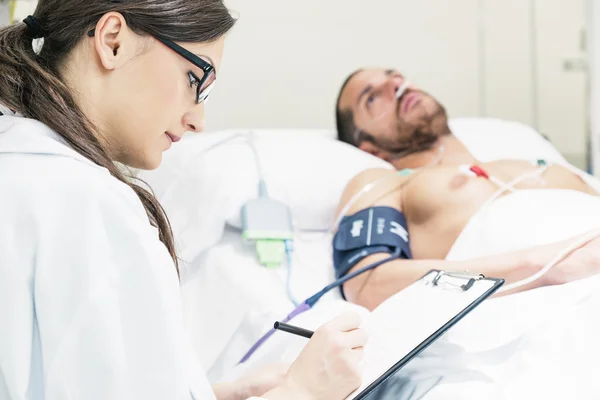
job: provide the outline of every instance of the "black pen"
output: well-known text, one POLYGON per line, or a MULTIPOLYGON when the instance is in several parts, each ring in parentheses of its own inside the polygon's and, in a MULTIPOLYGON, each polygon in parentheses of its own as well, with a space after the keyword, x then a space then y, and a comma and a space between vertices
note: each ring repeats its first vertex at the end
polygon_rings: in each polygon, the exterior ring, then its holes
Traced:
POLYGON ((313 336, 314 332, 309 330, 298 327, 281 322, 275 322, 274 327, 274 329, 284 331, 293 334, 301 336, 309 339, 313 336))

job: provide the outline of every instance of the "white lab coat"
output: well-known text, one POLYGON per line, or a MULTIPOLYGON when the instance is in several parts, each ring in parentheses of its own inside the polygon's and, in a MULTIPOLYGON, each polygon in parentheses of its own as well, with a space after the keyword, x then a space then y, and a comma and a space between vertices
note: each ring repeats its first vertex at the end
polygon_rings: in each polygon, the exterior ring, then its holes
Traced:
POLYGON ((56 400, 215 399, 209 384, 195 357, 184 328, 177 275, 167 249, 159 240, 157 230, 150 225, 141 202, 130 188, 64 144, 58 135, 39 122, 13 116, 0 116, 0 400, 56 400))

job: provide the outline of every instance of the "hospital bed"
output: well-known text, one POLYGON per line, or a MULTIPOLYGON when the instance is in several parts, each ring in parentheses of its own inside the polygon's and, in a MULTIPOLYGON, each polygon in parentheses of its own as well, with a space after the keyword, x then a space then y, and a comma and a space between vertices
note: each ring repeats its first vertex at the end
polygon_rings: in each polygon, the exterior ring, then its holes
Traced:
MULTIPOLYGON (((182 263, 182 286, 186 319, 197 353, 212 381, 235 377, 251 367, 270 362, 291 362, 305 343, 304 339, 286 335, 276 335, 245 364, 236 365, 241 356, 277 320, 288 314, 293 305, 286 293, 286 274, 291 273, 291 288, 295 298, 304 299, 333 280, 329 230, 335 218, 335 211, 343 188, 354 175, 367 168, 392 168, 388 164, 336 140, 330 131, 294 130, 231 130, 187 137, 165 154, 163 165, 156 171, 139 174, 154 190, 170 217, 182 263), (272 269, 258 265, 254 248, 241 238, 239 212, 242 205, 257 195, 256 182, 261 174, 269 186, 269 195, 289 205, 294 219, 294 253, 291 271, 284 267, 272 269), (251 131, 259 161, 246 141, 251 131)), ((488 301, 406 367, 405 398, 464 399, 597 398, 600 348, 595 339, 600 333, 600 318, 594 318, 593 311, 600 301, 593 293, 600 283, 595 277, 559 287, 551 287, 488 301), (565 350, 551 350, 560 344, 565 350)), ((532 129, 519 123, 490 119, 459 119, 451 121, 451 129, 482 162, 498 159, 543 159, 565 164, 565 160, 551 144, 532 129)), ((312 310, 298 317, 295 323, 313 329, 342 311, 353 310, 366 314, 367 310, 342 300, 338 291, 330 293, 312 310)), ((471 232, 449 256, 454 259, 474 257, 465 250, 479 233, 471 232)), ((490 230, 488 242, 478 242, 479 251, 506 251, 497 247, 498 237, 490 230)), ((534 236, 541 242, 558 239, 539 233, 546 229, 540 227, 534 236)), ((567 237, 573 233, 566 228, 552 231, 567 237)), ((516 239, 520 248, 534 245, 523 239, 516 239)), ((597 182, 588 176, 588 180, 598 188, 597 182)))

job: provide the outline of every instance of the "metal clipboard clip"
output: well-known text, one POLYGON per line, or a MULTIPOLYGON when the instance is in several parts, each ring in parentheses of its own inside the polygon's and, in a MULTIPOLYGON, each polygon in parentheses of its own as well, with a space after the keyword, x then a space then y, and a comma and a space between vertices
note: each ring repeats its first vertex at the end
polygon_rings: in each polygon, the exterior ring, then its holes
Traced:
POLYGON ((447 287, 454 288, 458 290, 467 291, 478 281, 486 278, 483 274, 479 274, 475 275, 466 273, 450 273, 443 271, 438 271, 436 275, 430 283, 434 286, 447 287))

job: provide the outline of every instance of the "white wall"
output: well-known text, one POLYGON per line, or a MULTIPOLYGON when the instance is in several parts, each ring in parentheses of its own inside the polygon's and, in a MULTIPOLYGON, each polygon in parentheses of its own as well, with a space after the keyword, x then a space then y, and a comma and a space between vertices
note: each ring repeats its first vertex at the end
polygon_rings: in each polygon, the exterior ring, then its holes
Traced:
POLYGON ((589 103, 590 127, 591 155, 593 169, 596 173, 600 172, 600 2, 593 0, 589 0, 586 8, 588 25, 590 29, 588 37, 590 77, 589 103))
POLYGON ((531 71, 533 63, 532 53, 533 49, 529 33, 529 28, 531 20, 529 0, 483 0, 481 12, 484 23, 484 27, 481 32, 483 43, 482 53, 483 61, 482 67, 484 79, 483 83, 485 95, 482 116, 516 120, 534 126, 536 112, 532 95, 534 84, 531 71))
POLYGON ((482 0, 484 4, 483 11, 485 27, 482 33, 484 44, 484 111, 482 115, 516 120, 529 124, 550 138, 554 145, 575 165, 585 168, 588 134, 588 79, 585 36, 586 22, 586 0, 482 0))
POLYGON ((586 55, 585 24, 586 2, 582 0, 535 0, 535 26, 537 33, 537 44, 536 48, 537 62, 536 87, 538 114, 537 127, 539 131, 547 133, 570 161, 580 165, 585 163, 587 142, 589 134, 587 95, 589 85, 586 55))
POLYGON ((397 67, 445 104, 451 116, 488 116, 522 121, 542 131, 577 165, 584 167, 587 135, 586 71, 565 71, 564 62, 586 60, 580 39, 585 23, 584 0, 364 0, 304 0, 300 2, 285 0, 225 0, 229 7, 240 15, 238 23, 228 38, 223 66, 215 93, 207 107, 207 129, 276 127, 297 128, 334 128, 334 103, 342 80, 355 68, 373 66, 397 67))
POLYGON ((8 1, 0 0, 0 27, 8 25, 10 20, 10 4, 8 1))
MULTIPOLYGON (((218 85, 207 107, 207 128, 212 130, 226 128, 334 128, 334 103, 341 83, 348 73, 359 67, 377 66, 397 67, 445 104, 451 116, 488 116, 522 121, 541 131, 576 165, 585 167, 590 125, 595 117, 595 108, 589 110, 590 86, 587 68, 587 47, 583 35, 585 26, 597 12, 598 0, 301 0, 225 0, 228 6, 241 17, 228 39, 223 67, 219 74, 218 85)), ((15 19, 19 21, 35 8, 36 0, 18 0, 15 19)), ((600 39, 597 28, 590 33, 591 61, 597 56, 600 39)))
POLYGON ((37 0, 3 0, 4 2, 9 4, 14 3, 12 10, 13 14, 12 17, 14 22, 19 22, 21 21, 30 14, 33 14, 37 5, 37 0))
POLYGON ((341 83, 348 73, 358 67, 371 66, 397 67, 440 99, 453 115, 473 115, 478 113, 479 84, 477 50, 477 0, 430 0, 418 1, 396 0, 320 0, 290 1, 286 0, 227 0, 228 6, 241 15, 238 23, 228 38, 223 65, 214 95, 207 106, 207 128, 212 129, 231 127, 265 127, 332 128, 334 123, 334 103, 341 83))

